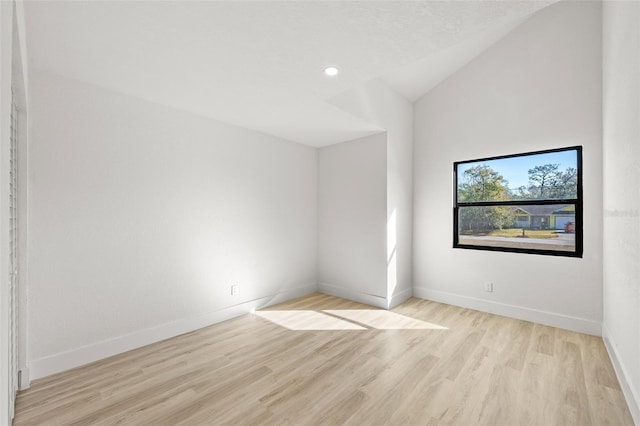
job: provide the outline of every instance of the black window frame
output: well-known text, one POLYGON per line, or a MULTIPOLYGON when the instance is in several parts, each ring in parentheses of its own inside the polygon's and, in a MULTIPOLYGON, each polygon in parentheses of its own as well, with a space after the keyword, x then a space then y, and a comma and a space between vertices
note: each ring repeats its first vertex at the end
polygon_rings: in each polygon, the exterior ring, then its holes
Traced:
POLYGON ((453 248, 469 249, 476 250, 520 253, 531 254, 583 258, 583 173, 582 146, 573 146, 569 147, 498 156, 453 162, 453 188, 454 192, 453 223, 453 248), (533 199, 525 200, 466 202, 458 200, 458 166, 463 164, 536 155, 560 152, 565 151, 576 151, 577 159, 577 198, 537 200, 533 199), (527 248, 505 247, 459 243, 459 208, 464 207, 493 206, 514 206, 551 205, 564 204, 575 205, 575 248, 573 252, 567 251, 527 248))

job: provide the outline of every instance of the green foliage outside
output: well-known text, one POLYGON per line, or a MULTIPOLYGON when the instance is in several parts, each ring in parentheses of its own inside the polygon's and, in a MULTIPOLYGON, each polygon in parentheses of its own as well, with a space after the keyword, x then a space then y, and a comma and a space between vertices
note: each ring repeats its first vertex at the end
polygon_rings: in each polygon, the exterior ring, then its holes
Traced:
MULTIPOLYGON (((458 192, 459 201, 505 201, 510 199, 508 188, 508 183, 502 175, 485 165, 478 165, 465 171, 460 181, 458 192)), ((508 224, 515 223, 515 211, 509 207, 483 206, 460 209, 460 222, 462 230, 483 231, 495 229, 501 229, 508 224)))
POLYGON ((528 171, 529 177, 529 187, 523 187, 518 188, 518 194, 514 194, 514 199, 560 199, 564 198, 568 199, 577 197, 577 170, 570 167, 563 171, 559 170, 559 164, 544 164, 546 165, 536 166, 528 171))
MULTIPOLYGON (((458 190, 458 202, 496 201, 575 198, 577 190, 577 171, 573 168, 568 168, 564 171, 559 170, 559 164, 545 164, 528 170, 529 178, 529 186, 520 186, 515 193, 509 189, 507 180, 498 172, 486 165, 478 165, 468 169, 459 177, 458 190)), ((479 234, 514 227, 517 218, 514 207, 488 206, 473 206, 459 209, 459 218, 460 232, 479 234)), ((554 238, 552 236, 539 238, 554 238)))

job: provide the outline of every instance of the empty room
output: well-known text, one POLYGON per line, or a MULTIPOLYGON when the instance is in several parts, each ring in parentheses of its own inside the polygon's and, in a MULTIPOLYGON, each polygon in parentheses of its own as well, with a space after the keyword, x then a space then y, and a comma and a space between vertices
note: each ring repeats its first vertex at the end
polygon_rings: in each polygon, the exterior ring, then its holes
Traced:
POLYGON ((200 1, 0 0, 0 425, 640 425, 640 2, 619 0, 443 1, 200 1))

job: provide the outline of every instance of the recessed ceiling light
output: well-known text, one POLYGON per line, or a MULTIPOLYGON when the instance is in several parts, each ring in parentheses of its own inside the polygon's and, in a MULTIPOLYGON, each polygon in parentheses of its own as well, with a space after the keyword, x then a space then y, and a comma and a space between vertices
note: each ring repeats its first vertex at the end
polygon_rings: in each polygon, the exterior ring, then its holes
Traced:
POLYGON ((337 68, 333 66, 329 66, 324 69, 324 74, 328 76, 336 76, 339 72, 338 68, 337 68))

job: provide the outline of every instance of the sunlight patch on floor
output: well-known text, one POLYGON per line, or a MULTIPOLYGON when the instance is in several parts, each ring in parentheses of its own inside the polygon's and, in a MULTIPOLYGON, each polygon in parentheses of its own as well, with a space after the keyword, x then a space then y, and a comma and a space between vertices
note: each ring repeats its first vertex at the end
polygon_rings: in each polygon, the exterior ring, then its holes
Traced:
POLYGON ((277 310, 255 311, 254 314, 273 323, 291 330, 364 330, 368 329, 387 330, 448 330, 446 327, 416 319, 385 310, 369 309, 355 309, 353 310, 325 310, 321 311, 305 310, 277 310))
POLYGON ((275 310, 271 311, 256 311, 254 314, 276 324, 291 330, 365 330, 366 328, 352 322, 343 320, 320 312, 308 310, 293 310, 289 311, 285 310, 275 310))
POLYGON ((388 311, 382 310, 364 309, 362 310, 325 310, 324 312, 376 329, 383 330, 445 330, 448 328, 388 311))

